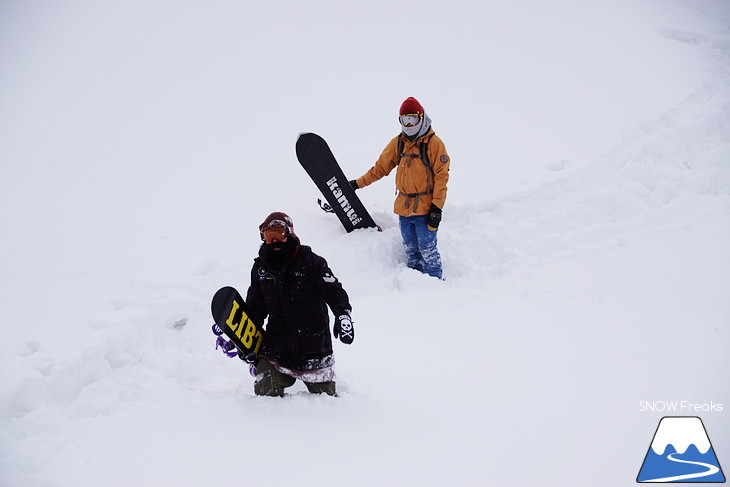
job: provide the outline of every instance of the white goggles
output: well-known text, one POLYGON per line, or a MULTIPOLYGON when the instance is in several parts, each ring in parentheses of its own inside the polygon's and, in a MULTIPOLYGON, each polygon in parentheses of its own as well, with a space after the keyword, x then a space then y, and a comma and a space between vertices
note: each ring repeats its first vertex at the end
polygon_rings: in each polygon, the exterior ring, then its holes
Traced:
POLYGON ((421 122, 422 118, 422 114, 404 114, 399 117, 399 120, 402 126, 407 127, 412 127, 417 125, 421 122))

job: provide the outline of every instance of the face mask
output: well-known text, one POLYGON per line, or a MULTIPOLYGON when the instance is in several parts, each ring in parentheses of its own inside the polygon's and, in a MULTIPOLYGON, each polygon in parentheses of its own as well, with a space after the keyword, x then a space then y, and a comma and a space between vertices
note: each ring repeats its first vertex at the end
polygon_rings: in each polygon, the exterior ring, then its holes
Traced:
POLYGON ((407 136, 411 137, 417 134, 419 131, 423 123, 422 119, 418 124, 410 126, 402 126, 402 130, 407 136))
POLYGON ((281 242, 263 243, 263 255, 265 260, 270 263, 280 265, 285 265, 291 258, 296 247, 296 241, 292 238, 287 238, 287 242, 281 242))

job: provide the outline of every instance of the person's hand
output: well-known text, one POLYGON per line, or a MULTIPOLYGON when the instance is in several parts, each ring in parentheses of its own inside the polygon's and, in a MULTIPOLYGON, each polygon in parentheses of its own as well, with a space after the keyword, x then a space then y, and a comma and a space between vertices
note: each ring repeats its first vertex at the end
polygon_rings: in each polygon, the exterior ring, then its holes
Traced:
POLYGON ((426 222, 430 231, 436 231, 440 223, 442 216, 442 210, 434 204, 431 205, 429 212, 427 215, 426 222))
POLYGON ((347 313, 343 313, 336 317, 334 326, 333 327, 333 333, 335 338, 339 338, 344 344, 351 344, 354 339, 354 327, 350 315, 347 313))

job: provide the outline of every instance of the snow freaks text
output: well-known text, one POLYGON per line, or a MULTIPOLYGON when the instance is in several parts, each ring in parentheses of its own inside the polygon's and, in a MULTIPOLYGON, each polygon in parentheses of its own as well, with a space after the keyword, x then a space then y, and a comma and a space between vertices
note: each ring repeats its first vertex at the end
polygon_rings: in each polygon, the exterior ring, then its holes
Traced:
POLYGON ((647 401, 643 400, 639 402, 639 412, 663 412, 685 414, 690 414, 704 412, 724 412, 724 404, 712 402, 706 403, 699 403, 683 400, 676 400, 668 401, 664 400, 654 401, 647 401))

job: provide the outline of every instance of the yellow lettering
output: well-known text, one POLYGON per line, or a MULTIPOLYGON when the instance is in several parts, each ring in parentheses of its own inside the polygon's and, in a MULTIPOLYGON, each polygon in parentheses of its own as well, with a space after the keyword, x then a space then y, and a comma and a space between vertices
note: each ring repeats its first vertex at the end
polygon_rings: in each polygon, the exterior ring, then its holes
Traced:
POLYGON ((233 300, 232 307, 228 319, 226 320, 226 324, 232 329, 235 331, 237 324, 234 324, 233 321, 234 318, 236 313, 240 306, 238 302, 235 300, 233 300))
POLYGON ((234 318, 237 312, 241 305, 235 300, 233 300, 232 307, 231 311, 227 320, 226 319, 226 323, 229 327, 236 335, 240 339, 241 335, 241 331, 242 327, 240 322, 238 323, 234 323, 234 318))
POLYGON ((254 334, 257 332, 256 327, 253 322, 249 319, 247 319, 247 323, 245 332, 241 338, 243 343, 245 347, 249 349, 252 347, 254 334))
POLYGON ((239 322, 233 322, 240 309, 240 304, 235 300, 233 300, 231 310, 228 318, 225 323, 241 341, 245 348, 250 350, 252 349, 254 353, 258 354, 260 348, 263 340, 263 336, 261 332, 245 313, 241 312, 241 316, 239 322), (254 348, 254 340, 256 341, 254 348))
POLYGON ((256 336, 257 342, 254 351, 255 354, 258 354, 260 348, 262 344, 263 335, 262 335, 261 331, 257 331, 256 336))

